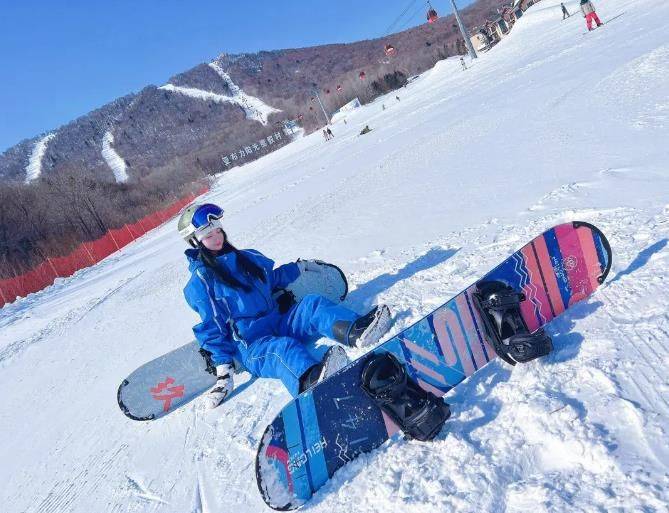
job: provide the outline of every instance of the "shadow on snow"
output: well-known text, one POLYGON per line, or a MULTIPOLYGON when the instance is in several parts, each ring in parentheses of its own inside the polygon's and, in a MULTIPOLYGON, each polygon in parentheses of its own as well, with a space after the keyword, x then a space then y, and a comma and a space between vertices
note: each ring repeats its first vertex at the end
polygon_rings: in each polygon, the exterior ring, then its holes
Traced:
POLYGON ((652 256, 662 250, 667 244, 669 240, 665 238, 658 241, 639 252, 633 261, 629 264, 627 268, 617 274, 612 280, 608 282, 610 284, 615 282, 624 276, 631 274, 646 265, 652 256))

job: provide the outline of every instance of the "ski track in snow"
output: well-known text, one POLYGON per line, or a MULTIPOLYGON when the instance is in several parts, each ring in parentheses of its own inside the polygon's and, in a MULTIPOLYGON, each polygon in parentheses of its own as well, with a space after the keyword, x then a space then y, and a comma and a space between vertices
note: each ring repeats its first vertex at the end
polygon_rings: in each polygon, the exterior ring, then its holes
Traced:
POLYGON ((230 96, 223 95, 200 89, 169 84, 161 86, 160 89, 176 92, 190 97, 205 101, 213 101, 219 103, 229 103, 237 105, 243 109, 247 119, 257 121, 264 125, 268 124, 268 118, 270 114, 281 111, 266 104, 261 100, 247 94, 233 82, 228 74, 224 72, 218 63, 213 62, 208 64, 222 79, 233 94, 230 96))
MULTIPOLYGON (((68 308, 67 301, 65 304, 65 312, 57 317, 51 317, 46 325, 26 339, 19 339, 6 346, 0 348, 0 365, 5 361, 15 356, 25 349, 51 335, 62 333, 65 328, 72 324, 80 321, 91 311, 101 305, 122 288, 139 276, 144 271, 140 271, 137 275, 123 280, 117 285, 105 292, 100 297, 99 293, 81 306, 71 309, 68 308)), ((0 328, 4 329, 18 321, 30 318, 30 312, 24 310, 24 314, 20 316, 16 315, 0 316, 0 328)))
POLYGON ((125 183, 129 178, 127 171, 127 165, 123 158, 119 155, 113 147, 114 139, 113 135, 111 131, 107 131, 103 137, 101 154, 106 163, 109 165, 113 173, 117 183, 125 183))
POLYGON ((46 152, 48 144, 56 135, 55 133, 50 133, 36 142, 29 158, 29 162, 26 168, 26 175, 25 182, 26 184, 36 179, 41 175, 42 165, 42 160, 46 152))
POLYGON ((233 82, 231 78, 215 60, 208 64, 221 78, 226 84, 233 94, 232 98, 241 105, 248 119, 252 119, 260 122, 264 125, 267 124, 269 115, 276 112, 280 112, 280 110, 266 104, 260 99, 247 94, 233 82))
MULTIPOLYGON (((669 292, 669 188, 666 111, 669 94, 669 55, 665 41, 667 4, 638 0, 633 14, 622 0, 612 0, 597 7, 603 20, 627 9, 627 14, 584 38, 582 17, 560 23, 559 1, 544 0, 526 13, 507 38, 462 73, 458 58, 443 61, 400 92, 401 102, 393 104, 395 92, 347 116, 348 125, 334 124, 335 139, 326 143, 317 132, 251 163, 223 174, 205 199, 225 205, 228 234, 239 247, 255 247, 280 263, 313 256, 339 264, 346 272, 352 289, 346 303, 360 312, 376 301, 391 304, 395 315, 394 333, 420 319, 546 228, 575 219, 592 222, 608 236, 613 249, 613 267, 607 282, 590 298, 547 326, 556 350, 547 358, 513 369, 497 360, 458 387, 447 398, 454 414, 433 444, 395 439, 341 469, 303 509, 312 512, 587 512, 665 512, 669 501, 669 292), (366 123, 374 130, 365 136, 357 135, 366 123)), ((279 383, 261 379, 216 410, 207 411, 198 400, 157 422, 141 423, 127 420, 116 406, 116 386, 137 366, 190 340, 197 316, 185 306, 181 293, 188 276, 174 220, 97 265, 0 310, 1 465, 3 511, 12 513, 169 512, 266 511, 255 485, 254 457, 260 435, 289 398, 279 383)))

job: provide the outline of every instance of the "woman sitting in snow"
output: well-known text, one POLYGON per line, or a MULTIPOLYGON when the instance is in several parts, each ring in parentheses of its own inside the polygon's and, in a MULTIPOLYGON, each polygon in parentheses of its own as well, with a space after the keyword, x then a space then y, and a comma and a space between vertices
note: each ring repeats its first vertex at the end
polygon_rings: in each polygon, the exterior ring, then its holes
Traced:
POLYGON ((386 305, 377 306, 362 316, 319 295, 307 295, 300 302, 275 300, 272 293, 284 288, 315 263, 300 260, 274 268, 274 262, 254 249, 239 250, 230 243, 221 223, 223 209, 213 204, 193 204, 184 210, 178 222, 179 233, 193 248, 186 251, 191 277, 184 290, 186 301, 201 316, 201 322, 193 327, 193 331, 202 348, 209 352, 216 368, 217 382, 206 395, 207 407, 214 408, 221 404, 233 389, 233 359, 238 359, 253 376, 280 379, 293 397, 345 366, 349 359, 341 346, 334 346, 329 349, 321 362, 316 361, 305 348, 304 341, 320 336, 328 337, 347 347, 361 347, 375 343, 389 330, 390 312, 386 305))

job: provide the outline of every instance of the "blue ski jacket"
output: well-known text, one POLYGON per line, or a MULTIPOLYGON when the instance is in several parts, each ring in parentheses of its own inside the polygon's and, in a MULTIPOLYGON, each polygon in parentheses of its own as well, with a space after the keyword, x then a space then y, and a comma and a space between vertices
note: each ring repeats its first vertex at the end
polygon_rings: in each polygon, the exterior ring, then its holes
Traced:
POLYGON ((190 307, 200 315, 202 321, 193 327, 193 331, 202 348, 211 352, 214 365, 232 363, 233 357, 238 353, 237 343, 246 346, 257 338, 272 334, 279 321, 280 315, 276 301, 272 296, 273 291, 283 288, 298 278, 300 272, 296 263, 288 263, 274 269, 274 262, 256 250, 249 249, 241 251, 246 257, 262 269, 266 279, 265 283, 253 276, 245 275, 238 266, 237 257, 234 252, 224 253, 217 257, 218 264, 227 268, 237 279, 250 285, 249 291, 235 289, 227 286, 215 277, 214 272, 199 259, 199 249, 189 249, 185 253, 188 260, 191 276, 184 290, 184 296, 190 307))

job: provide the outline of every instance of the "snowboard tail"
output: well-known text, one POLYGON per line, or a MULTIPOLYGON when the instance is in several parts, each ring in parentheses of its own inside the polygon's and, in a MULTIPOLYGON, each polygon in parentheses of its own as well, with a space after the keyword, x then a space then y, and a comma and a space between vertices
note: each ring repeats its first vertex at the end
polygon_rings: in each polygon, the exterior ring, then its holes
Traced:
MULTIPOLYGON (((479 280, 428 315, 373 350, 375 354, 390 352, 403 364, 410 378, 428 392, 441 397, 496 357, 493 341, 485 328, 483 314, 476 308, 475 295, 481 282, 500 281, 525 297, 518 307, 529 332, 534 333, 573 305, 589 297, 605 279, 611 267, 611 248, 603 234, 593 225, 580 221, 556 226, 531 241, 479 280)), ((370 357, 368 353, 312 389, 302 394, 286 405, 262 436, 256 459, 256 475, 260 492, 267 505, 278 510, 295 509, 308 500, 337 470, 360 454, 375 449, 399 431, 398 427, 361 388, 361 373, 370 357)))

